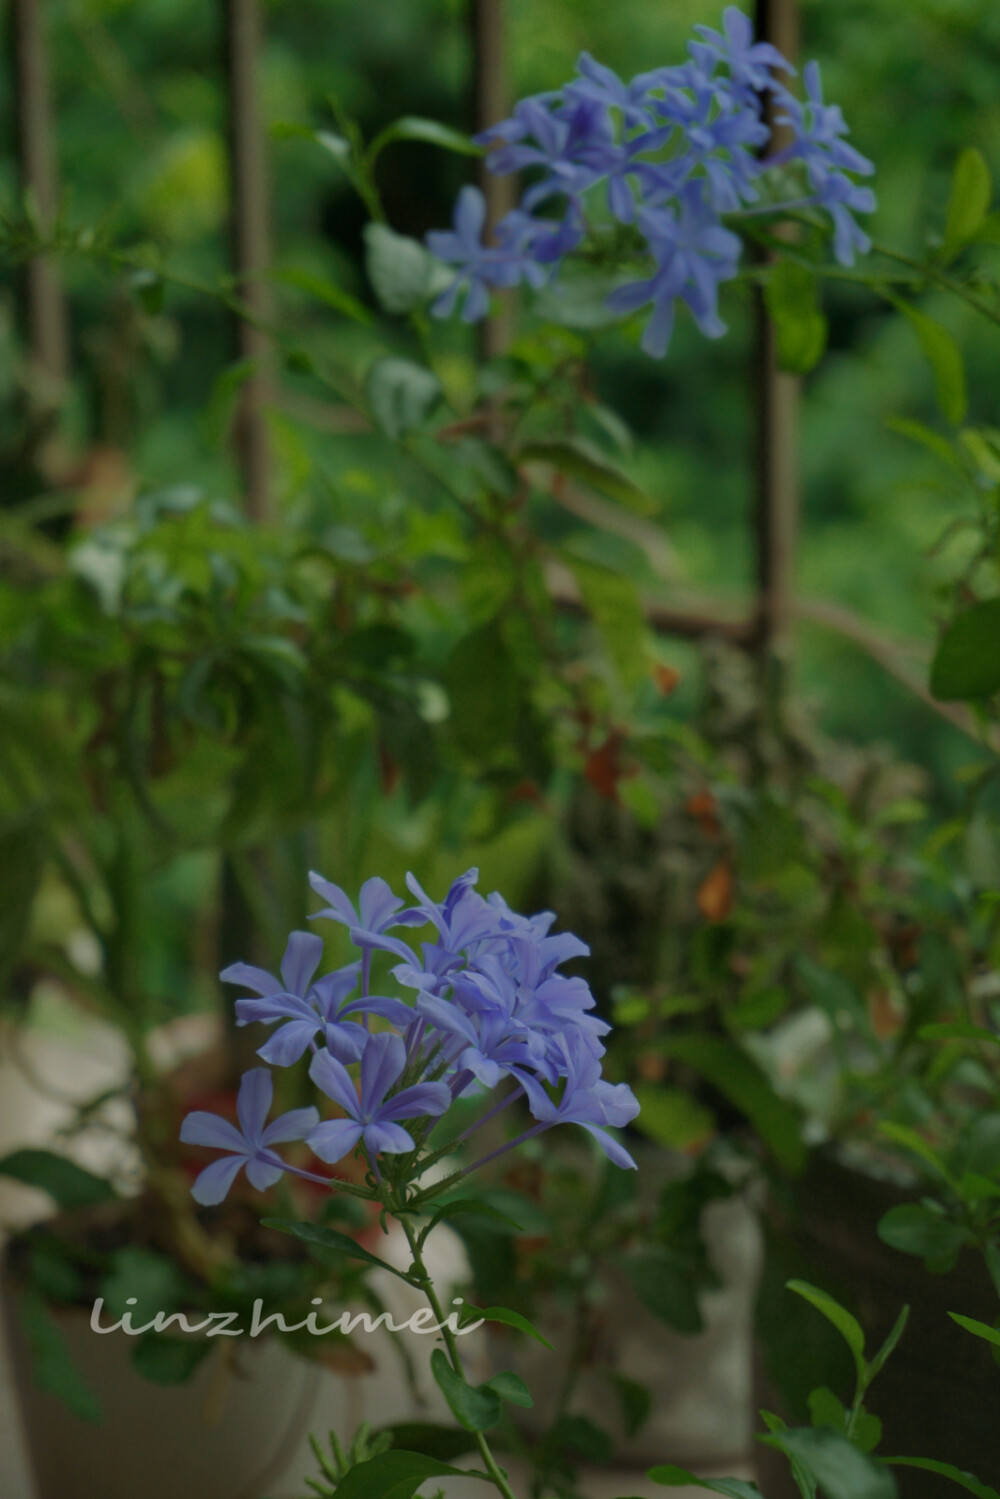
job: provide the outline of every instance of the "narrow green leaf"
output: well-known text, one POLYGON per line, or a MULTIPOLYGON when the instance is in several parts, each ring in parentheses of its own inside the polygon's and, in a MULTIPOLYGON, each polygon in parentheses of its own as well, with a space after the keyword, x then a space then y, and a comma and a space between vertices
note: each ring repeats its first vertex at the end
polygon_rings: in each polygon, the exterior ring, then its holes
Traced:
POLYGON ((241 391, 257 371, 257 361, 248 358, 235 362, 222 371, 214 381, 200 416, 201 433, 207 445, 217 447, 223 443, 235 414, 241 391))
POLYGON ((131 1358, 132 1367, 146 1380, 159 1385, 174 1385, 183 1383, 189 1379, 197 1366, 212 1350, 212 1343, 206 1338, 181 1338, 151 1334, 140 1339, 133 1348, 131 1358))
POLYGON ((944 328, 912 305, 896 298, 891 298, 894 304, 908 318, 916 333, 923 353, 934 372, 938 405, 945 420, 955 427, 964 422, 967 406, 965 375, 961 353, 952 335, 944 328))
POLYGON ((929 1040, 966 1040, 987 1041, 1000 1045, 1000 1035, 984 1027, 965 1021, 952 1021, 928 1024, 920 1027, 917 1034, 920 1039, 929 1040))
POLYGON ((501 1397, 486 1385, 478 1387, 471 1386, 452 1366, 442 1349, 436 1348, 431 1355, 431 1366, 434 1377, 456 1419, 465 1429, 475 1432, 484 1432, 496 1425, 502 1414, 501 1397))
POLYGON ((31 1349, 31 1373, 37 1385, 63 1402, 73 1414, 83 1420, 98 1423, 103 1419, 101 1407, 72 1358, 58 1324, 37 1292, 28 1290, 17 1299, 17 1312, 31 1349))
POLYGON ((911 419, 894 417, 886 420, 884 424, 889 430, 921 446, 952 469, 960 469, 961 465, 951 443, 941 434, 922 423, 911 419))
POLYGON ((284 267, 273 272, 273 278, 280 283, 294 288, 358 323, 368 327, 373 321, 372 315, 362 303, 331 281, 307 271, 293 267, 284 267))
POLYGON ((687 1334, 702 1332, 704 1326, 695 1286, 688 1266, 667 1247, 639 1252, 622 1260, 621 1268, 637 1297, 651 1313, 676 1331, 687 1334))
POLYGON ((945 261, 951 260, 969 243, 973 240, 982 226, 989 210, 993 191, 989 167, 981 152, 972 146, 961 151, 956 163, 947 209, 942 254, 945 261))
POLYGON ((949 1317, 965 1330, 995 1346, 1000 1347, 1000 1330, 975 1319, 949 1311, 949 1317))
POLYGON ((0 1174, 44 1191, 63 1209, 76 1209, 95 1205, 116 1199, 117 1194, 110 1182, 86 1170, 67 1158, 50 1151, 39 1149, 21 1149, 0 1159, 0 1174))
POLYGON ((951 1464, 930 1459, 903 1457, 886 1457, 881 1461, 894 1466, 907 1466, 938 1474, 949 1479, 973 1494, 979 1499, 1000 1499, 1000 1494, 993 1488, 983 1483, 972 1474, 959 1469, 951 1464))
POLYGON ((533 1407, 534 1401, 524 1381, 515 1373, 508 1371, 501 1371, 485 1382, 480 1388, 491 1390, 506 1402, 527 1409, 533 1407))
POLYGON ((930 685, 933 696, 944 701, 985 699, 1000 689, 1000 598, 993 598, 976 604, 958 615, 946 630, 938 646, 931 669, 930 685))
POLYGON ((306 1243, 351 1258, 366 1262, 388 1271, 408 1284, 413 1284, 408 1274, 372 1254, 350 1237, 335 1230, 313 1224, 272 1218, 261 1219, 263 1226, 294 1235, 306 1243))
POLYGON ((893 1121, 881 1121, 878 1126, 880 1132, 895 1144, 916 1155, 938 1176, 949 1185, 953 1184, 953 1179, 943 1159, 916 1130, 893 1121))
POLYGON ((889 1334, 869 1365, 868 1378, 868 1384, 878 1375, 897 1345, 906 1327, 910 1312, 909 1304, 903 1306, 889 1334))
POLYGON ((659 1485, 677 1487, 691 1486, 728 1496, 728 1499, 760 1499, 760 1491, 755 1483, 735 1478, 718 1478, 706 1479, 698 1476, 686 1469, 672 1464, 665 1464, 650 1469, 647 1474, 650 1481, 659 1485))
POLYGON ((795 374, 806 374, 817 364, 825 349, 827 336, 827 321, 819 307, 816 275, 805 266, 784 259, 779 261, 765 283, 765 299, 775 332, 778 363, 784 371, 795 374))
POLYGON ((502 1307, 489 1307, 482 1310, 470 1307, 475 1319, 481 1317, 487 1321, 506 1325, 516 1329, 530 1336, 547 1348, 552 1349, 552 1345, 525 1316, 515 1311, 502 1307))
POLYGON ((412 1499, 420 1487, 431 1478, 452 1477, 466 1478, 470 1476, 466 1471, 418 1453, 396 1450, 391 1450, 353 1467, 337 1484, 336 1493, 338 1499, 412 1499))
POLYGON ((715 1132, 715 1120, 711 1110, 694 1098, 684 1089, 649 1083, 636 1085, 633 1091, 640 1105, 640 1112, 635 1122, 636 1129, 657 1143, 671 1149, 682 1150, 710 1137, 715 1132))
POLYGON ((583 438, 575 437, 559 440, 536 441, 523 445, 513 457, 516 463, 546 463, 568 477, 576 479, 612 499, 642 514, 652 514, 657 507, 644 490, 598 448, 583 438))
POLYGON ((684 1062, 719 1089, 735 1106, 744 1112, 762 1140, 782 1166, 791 1173, 799 1173, 805 1162, 805 1148, 802 1138, 798 1112, 793 1105, 776 1094, 770 1081, 756 1062, 731 1041, 707 1035, 688 1035, 670 1038, 658 1048, 661 1054, 684 1062))
POLYGON ((429 1233, 439 1222, 459 1216, 474 1216, 487 1218, 499 1225, 501 1229, 516 1233, 524 1232, 522 1226, 488 1202, 477 1198, 450 1198, 439 1202, 425 1233, 429 1233))
POLYGON ((413 116, 407 116, 399 119, 384 128, 372 141, 367 153, 369 166, 373 166, 382 150, 393 141, 417 141, 435 145, 458 154, 469 156, 482 156, 483 148, 475 144, 467 134, 434 120, 413 116))
POLYGON ((597 627, 623 683, 627 688, 635 689, 647 674, 648 656, 645 619, 637 589, 631 579, 601 567, 572 558, 567 558, 587 610, 597 627))
POLYGON ((807 1301, 833 1325, 845 1340, 853 1356, 859 1379, 863 1380, 866 1368, 864 1354, 865 1341, 863 1331, 857 1319, 826 1292, 801 1280, 791 1280, 785 1283, 787 1288, 807 1301))

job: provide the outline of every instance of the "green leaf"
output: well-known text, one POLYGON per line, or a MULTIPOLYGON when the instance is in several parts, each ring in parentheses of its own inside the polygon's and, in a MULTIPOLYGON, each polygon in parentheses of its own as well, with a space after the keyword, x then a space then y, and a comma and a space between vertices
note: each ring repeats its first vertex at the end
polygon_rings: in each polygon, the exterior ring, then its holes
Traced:
POLYGON ((163 277, 156 272, 148 269, 141 269, 133 272, 129 280, 130 287, 145 312, 151 315, 156 315, 161 311, 164 303, 165 285, 163 277))
POLYGON ((928 1024, 920 1027, 917 1034, 920 1039, 929 1040, 966 1040, 987 1041, 1000 1045, 1000 1035, 984 1027, 965 1021, 952 1021, 928 1024))
POLYGON ((805 374, 816 365, 824 352, 827 336, 827 321, 819 307, 817 291, 817 276, 806 267, 788 260, 780 260, 765 282, 765 300, 775 331, 778 365, 785 371, 794 374, 805 374))
POLYGON ((699 1305, 695 1281, 687 1265, 667 1248, 655 1248, 622 1259, 621 1268, 633 1290, 645 1307, 674 1330, 688 1335, 702 1331, 704 1325, 699 1305))
POLYGON ((358 323, 367 326, 373 322, 372 314, 362 303, 334 283, 307 271, 292 267, 278 269, 273 274, 275 280, 298 290, 358 323))
POLYGON ((855 1317, 838 1303, 828 1293, 801 1280, 791 1280, 785 1283, 787 1288, 807 1301, 833 1325, 845 1340, 853 1356, 859 1379, 863 1380, 866 1368, 864 1354, 865 1340, 863 1330, 855 1317))
POLYGON ((942 254, 946 262, 954 258, 977 234, 986 219, 992 198, 992 182, 988 165, 981 152, 972 146, 961 151, 956 163, 947 209, 942 254))
POLYGON ((683 1089, 656 1084, 637 1084, 633 1091, 640 1105, 640 1112, 635 1121, 635 1128, 657 1143, 671 1149, 682 1150, 711 1136, 716 1128, 713 1113, 683 1089))
POLYGON ((953 1312, 949 1312, 949 1317, 965 1330, 995 1346, 1000 1347, 1000 1330, 975 1319, 953 1312))
POLYGON ((671 1464, 656 1466, 648 1471, 647 1477, 657 1485, 678 1487, 687 1486, 701 1488, 727 1496, 731 1499, 760 1499, 760 1491, 755 1483, 735 1478, 717 1478, 707 1479, 699 1477, 688 1470, 671 1464))
POLYGON ((646 515, 654 513, 657 507, 644 490, 598 448, 583 438, 574 437, 560 440, 535 441, 522 446, 513 457, 516 463, 546 463, 568 477, 575 479, 633 510, 646 515))
POLYGON ((257 370, 257 361, 247 358, 231 364, 215 378, 200 417, 201 435, 208 446, 218 447, 223 444, 236 411, 241 391, 257 370))
POLYGON ((906 1327, 910 1312, 909 1304, 903 1306, 889 1334, 869 1365, 868 1381, 869 1385, 880 1372, 897 1345, 906 1327))
POLYGON ((135 1324, 143 1323, 160 1311, 170 1312, 176 1309, 184 1293, 184 1280, 174 1261, 155 1251, 138 1246, 127 1245, 115 1251, 109 1272, 100 1281, 100 1293, 104 1299, 108 1315, 118 1319, 130 1310, 135 1324), (128 1298, 135 1298, 135 1306, 129 1307, 128 1298))
POLYGON ((946 630, 938 646, 931 669, 930 685, 932 694, 942 701, 973 700, 989 697, 1000 689, 1000 598, 994 598, 979 603, 959 614, 946 630))
POLYGON ((212 1344, 205 1338, 181 1338, 151 1334, 140 1339, 132 1349, 131 1364, 141 1376, 151 1382, 162 1385, 182 1384, 189 1379, 199 1364, 212 1350, 212 1344))
POLYGON ((67 1158, 43 1149, 21 1149, 0 1159, 0 1174, 44 1191, 63 1209, 83 1208, 114 1200, 117 1195, 111 1183, 77 1165, 67 1158))
POLYGON ((765 1444, 783 1452, 803 1469, 822 1490, 825 1499, 896 1499, 897 1489, 892 1475, 874 1460, 859 1450, 843 1436, 826 1426, 779 1431, 759 1439, 765 1444))
POLYGON ((811 1391, 808 1398, 809 1414, 814 1426, 826 1425, 842 1433, 845 1431, 848 1419, 848 1414, 841 1400, 825 1385, 811 1391))
POLYGON ((890 1209, 878 1223, 878 1236, 885 1243, 903 1252, 928 1257, 952 1254, 968 1241, 968 1235, 963 1227, 919 1204, 902 1204, 890 1209))
POLYGON ((507 1371, 501 1371, 485 1382, 480 1388, 491 1390, 506 1402, 524 1408, 533 1408, 534 1401, 525 1383, 517 1374, 507 1371))
POLYGON ((261 1219, 262 1226, 294 1235, 307 1244, 350 1258, 361 1260, 388 1271, 408 1284, 413 1284, 406 1272, 402 1271, 367 1251, 352 1238, 335 1230, 313 1224, 272 1218, 261 1219))
POLYGON ((645 618, 636 587, 630 579, 601 567, 567 557, 587 610, 600 632, 609 653, 625 686, 633 690, 647 676, 648 658, 645 618))
POLYGON ((646 1423, 652 1411, 652 1393, 648 1387, 633 1379, 618 1373, 609 1373, 608 1377, 612 1384, 618 1397, 625 1434, 630 1438, 634 1437, 646 1423))
POLYGON ((393 1450, 403 1450, 441 1461, 448 1461, 476 1450, 476 1437, 463 1429, 429 1423, 406 1422, 394 1424, 377 1429, 372 1435, 377 1439, 388 1434, 393 1450))
POLYGON ((967 403, 964 366, 958 346, 949 332, 918 309, 894 296, 892 302, 908 319, 915 330, 923 353, 934 372, 938 405, 945 420, 954 426, 959 426, 965 418, 967 403))
POLYGON ((795 1107, 776 1093, 770 1081, 760 1067, 734 1043, 723 1038, 706 1035, 686 1035, 667 1039, 658 1049, 661 1054, 686 1063, 714 1086, 745 1114, 762 1140, 783 1168, 794 1174, 799 1172, 805 1163, 805 1147, 802 1139, 798 1113, 795 1107))
POLYGON ((953 469, 961 467, 957 456, 949 440, 928 426, 915 420, 894 417, 886 420, 884 424, 886 428, 918 444, 953 469))
POLYGON ((614 1455, 615 1445, 608 1433, 587 1417, 573 1414, 561 1417, 548 1434, 546 1446, 562 1454, 567 1454, 586 1462, 601 1464, 611 1461, 614 1455))
POLYGON ((939 1177, 948 1184, 953 1184, 953 1180, 943 1159, 916 1130, 893 1121, 881 1121, 878 1126, 879 1132, 894 1143, 916 1155, 939 1177))
POLYGON ((353 1467, 337 1484, 336 1493, 337 1499, 412 1499, 418 1490, 428 1479, 453 1476, 467 1478, 468 1474, 463 1470, 422 1454, 398 1450, 391 1450, 353 1467))
POLYGON ((994 484, 1000 483, 1000 433, 995 429, 985 429, 965 428, 960 434, 961 442, 978 468, 981 474, 994 484))
POLYGON ((470 1215, 489 1219, 499 1226, 497 1231, 519 1233, 524 1232, 523 1228, 512 1219, 488 1202, 477 1198, 451 1198, 439 1203, 425 1232, 426 1237, 439 1222, 456 1217, 470 1215))
POLYGON ((553 1345, 542 1335, 526 1317, 515 1311, 502 1307, 495 1306, 484 1309, 470 1308, 475 1314, 475 1319, 481 1317, 487 1321, 507 1325, 529 1335, 547 1348, 552 1349, 553 1345))
POLYGON ((369 166, 373 165, 384 147, 395 141, 418 141, 438 146, 449 151, 468 156, 483 156, 483 148, 475 144, 468 135, 438 121, 414 116, 404 116, 386 127, 372 140, 367 153, 369 166))
POLYGON ((397 234, 385 225, 375 223, 367 225, 364 232, 366 271, 381 306, 390 314, 405 314, 422 304, 430 293, 435 273, 435 262, 421 244, 413 238, 397 234))
POLYGON ((983 1483, 971 1473, 959 1469, 951 1464, 931 1459, 904 1457, 888 1457, 881 1460, 887 1464, 917 1468, 943 1476, 975 1495, 977 1499, 1000 1499, 1000 1494, 993 1488, 983 1483))
POLYGON ((366 384, 367 398, 376 421, 389 438, 396 441, 405 433, 421 425, 442 395, 442 388, 436 375, 425 367, 399 357, 389 357, 377 360, 369 372, 366 384))
POLYGON ((80 1419, 98 1424, 103 1418, 100 1405, 71 1357, 60 1328, 37 1292, 28 1290, 17 1299, 17 1311, 31 1350, 31 1372, 37 1385, 60 1400, 80 1419))
POLYGON ((493 621, 460 639, 445 664, 442 681, 452 702, 451 731, 460 748, 473 757, 488 759, 502 746, 509 744, 517 718, 521 694, 520 680, 500 630, 493 621))
POLYGON ((471 1386, 452 1366, 443 1351, 439 1347, 431 1354, 431 1366, 434 1377, 456 1419, 467 1431, 484 1432, 496 1425, 502 1414, 501 1397, 486 1385, 478 1387, 471 1386))

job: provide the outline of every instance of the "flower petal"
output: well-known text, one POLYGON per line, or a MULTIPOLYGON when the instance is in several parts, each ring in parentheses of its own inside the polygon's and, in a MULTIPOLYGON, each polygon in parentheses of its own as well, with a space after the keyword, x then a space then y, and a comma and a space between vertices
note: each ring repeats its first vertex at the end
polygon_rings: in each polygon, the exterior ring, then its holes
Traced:
POLYGON ((363 1125, 353 1120, 346 1119, 321 1122, 308 1138, 307 1143, 316 1156, 330 1164, 335 1164, 346 1156, 355 1148, 363 1133, 363 1125))
POLYGON ((201 1172, 191 1188, 192 1195, 196 1201, 205 1206, 211 1206, 220 1203, 226 1196, 240 1170, 247 1161, 244 1155, 224 1156, 213 1162, 201 1172))
POLYGON ((273 1082, 268 1068, 260 1067, 249 1070, 243 1075, 237 1101, 237 1112, 244 1138, 251 1147, 259 1145, 263 1127, 273 1099, 273 1082))
POLYGON ((230 1150, 247 1153, 247 1146, 241 1134, 231 1122, 209 1112, 196 1111, 187 1115, 181 1126, 179 1137, 183 1143, 230 1150))

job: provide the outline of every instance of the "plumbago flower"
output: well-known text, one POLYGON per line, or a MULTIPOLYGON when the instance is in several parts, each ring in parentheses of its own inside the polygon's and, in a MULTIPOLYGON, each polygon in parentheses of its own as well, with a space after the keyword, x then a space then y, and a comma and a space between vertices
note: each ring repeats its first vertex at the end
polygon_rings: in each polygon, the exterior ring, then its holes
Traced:
MULTIPOLYGON (((257 1190, 266 1190, 287 1173, 366 1199, 396 1218, 411 1250, 411 1268, 403 1273, 328 1226, 266 1219, 269 1225, 348 1256, 385 1265, 425 1295, 445 1346, 430 1357, 432 1370, 458 1422, 474 1434, 486 1480, 506 1499, 516 1499, 484 1433, 501 1419, 503 1400, 530 1406, 528 1391, 515 1373, 501 1373, 474 1389, 468 1386, 458 1346, 458 1313, 446 1317, 422 1257, 427 1236, 451 1211, 468 1211, 469 1203, 444 1195, 459 1179, 532 1137, 563 1124, 584 1129, 612 1164, 629 1170, 636 1165, 616 1133, 634 1121, 640 1106, 628 1086, 601 1076, 608 1024, 595 1014, 595 1000, 584 979, 560 971, 565 962, 587 955, 589 948, 571 933, 553 933, 554 913, 521 916, 496 893, 483 897, 474 868, 455 880, 442 901, 436 901, 408 874, 409 907, 380 879, 365 883, 356 906, 338 886, 313 873, 309 882, 326 904, 312 918, 345 926, 359 958, 319 978, 324 943, 314 932, 292 932, 278 975, 242 962, 225 969, 222 979, 251 992, 236 1001, 238 1023, 275 1026, 258 1052, 272 1066, 291 1067, 309 1055, 308 1074, 327 1104, 295 1109, 268 1123, 274 1088, 268 1067, 254 1067, 242 1078, 237 1107, 239 1126, 202 1111, 187 1116, 181 1140, 224 1152, 202 1170, 191 1191, 198 1202, 209 1207, 222 1202, 242 1169, 257 1190), (517 1102, 531 1118, 521 1132, 466 1166, 456 1155, 477 1129, 517 1102), (296 1141, 330 1166, 358 1153, 369 1168, 364 1183, 319 1175, 285 1158, 274 1147, 296 1141), (483 1105, 476 1122, 439 1149, 430 1138, 435 1124, 462 1099, 483 1105), (375 956, 401 991, 396 996, 371 993, 375 956), (455 1169, 431 1179, 427 1169, 451 1154, 455 1169), (398 932, 421 936, 416 947, 398 932)), ((366 1463, 367 1493, 395 1491, 403 1468, 418 1480, 427 1477, 426 1458, 396 1450, 366 1463)), ((492 1307, 482 1316, 534 1331, 520 1314, 492 1307)), ((612 87, 596 69, 589 77, 595 89, 612 87)), ((434 1474, 455 1471, 437 1464, 434 1474)))
POLYGON ((559 972, 563 962, 588 954, 587 946, 571 933, 552 934, 553 912, 527 917, 512 911, 498 893, 486 898, 476 890, 476 869, 455 880, 442 902, 434 902, 411 874, 406 882, 415 903, 407 908, 382 880, 368 880, 356 907, 339 887, 313 873, 309 881, 327 903, 313 918, 345 925, 361 958, 317 979, 324 943, 312 932, 292 932, 278 976, 250 964, 236 963, 223 970, 222 980, 253 992, 236 1001, 237 1023, 276 1026, 257 1052, 266 1063, 288 1067, 310 1053, 309 1076, 340 1114, 321 1122, 315 1110, 296 1110, 267 1127, 263 1122, 271 1100, 270 1074, 260 1067, 246 1074, 238 1105, 243 1135, 227 1122, 197 1113, 184 1122, 185 1141, 223 1147, 231 1154, 204 1171, 195 1192, 203 1202, 220 1201, 245 1162, 253 1186, 271 1185, 283 1170, 309 1175, 279 1158, 270 1146, 299 1139, 330 1165, 359 1149, 370 1166, 373 1196, 387 1183, 403 1206, 427 1163, 423 1153, 433 1122, 459 1098, 510 1083, 503 1106, 520 1099, 536 1122, 502 1149, 562 1122, 587 1128, 607 1157, 624 1167, 635 1165, 622 1144, 606 1131, 629 1124, 639 1107, 626 1084, 611 1085, 600 1076, 608 1025, 594 1013, 595 1001, 584 979, 559 972), (378 950, 395 959, 390 974, 408 998, 370 993, 372 954, 378 950), (416 949, 393 932, 423 927, 431 936, 416 949), (406 1156, 402 1173, 383 1158, 406 1156), (347 1068, 359 1064, 357 1082, 347 1068))
POLYGON ((817 63, 806 66, 804 103, 787 86, 795 71, 774 45, 755 41, 752 22, 734 5, 724 11, 721 31, 697 25, 686 63, 642 73, 627 83, 583 52, 574 78, 562 89, 520 100, 512 115, 476 138, 487 151, 486 166, 496 174, 527 173, 529 181, 519 206, 496 224, 490 245, 483 240, 487 208, 479 190, 463 187, 456 204, 454 230, 427 236, 430 252, 456 269, 455 279, 430 307, 434 316, 449 317, 464 290, 463 319, 474 322, 488 313, 490 288, 544 284, 585 241, 598 253, 620 255, 621 226, 631 226, 643 270, 638 280, 619 283, 608 299, 609 310, 627 315, 648 304, 653 306, 642 347, 657 358, 668 348, 677 300, 684 301, 704 335, 717 338, 726 331, 717 311, 718 285, 736 275, 743 244, 737 231, 747 216, 817 210, 832 222, 834 257, 848 267, 871 243, 854 216, 875 209, 874 194, 855 180, 873 173, 873 164, 846 142, 847 127, 839 107, 824 103, 817 63), (786 139, 769 154, 770 118, 786 139))

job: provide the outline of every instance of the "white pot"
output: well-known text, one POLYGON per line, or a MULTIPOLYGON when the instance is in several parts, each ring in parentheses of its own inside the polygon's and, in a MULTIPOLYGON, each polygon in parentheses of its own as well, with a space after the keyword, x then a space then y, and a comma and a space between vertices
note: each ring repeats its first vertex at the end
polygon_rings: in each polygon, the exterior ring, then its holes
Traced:
POLYGON ((105 1419, 98 1425, 78 1419, 59 1399, 36 1386, 23 1333, 8 1299, 7 1330, 29 1461, 39 1499, 226 1499, 259 1499, 298 1449, 311 1423, 320 1371, 273 1340, 221 1340, 184 1385, 152 1385, 134 1371, 129 1361, 131 1339, 119 1334, 100 1336, 91 1331, 87 1312, 74 1310, 58 1314, 59 1325, 71 1354, 101 1406, 105 1419))

